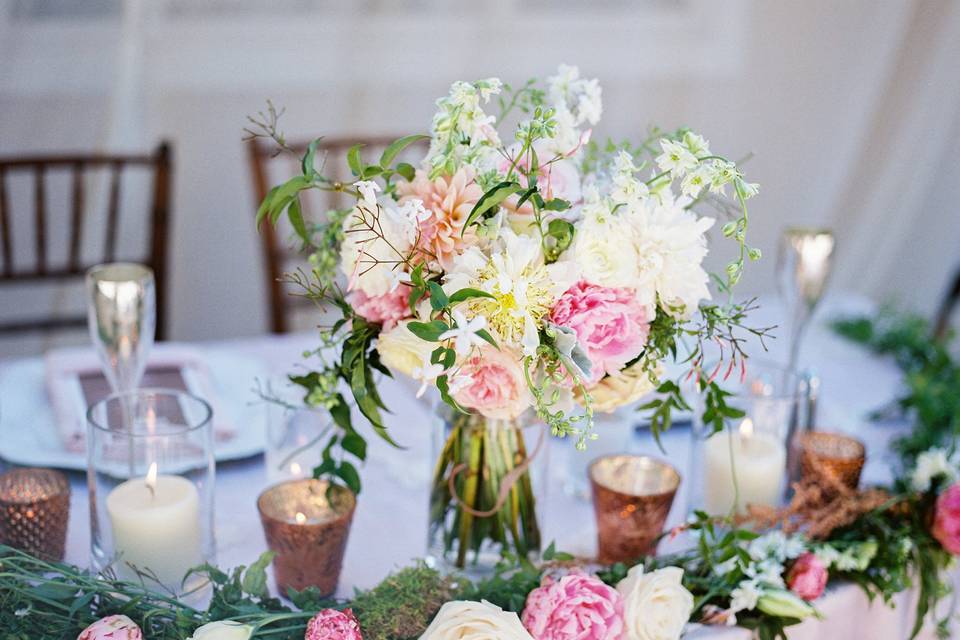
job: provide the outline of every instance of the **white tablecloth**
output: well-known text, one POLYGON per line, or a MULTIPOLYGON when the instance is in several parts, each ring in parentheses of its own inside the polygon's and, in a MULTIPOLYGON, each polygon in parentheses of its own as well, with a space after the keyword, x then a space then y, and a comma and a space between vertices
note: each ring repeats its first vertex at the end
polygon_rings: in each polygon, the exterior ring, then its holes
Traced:
MULTIPOLYGON (((392 570, 424 555, 426 542, 427 488, 431 452, 428 408, 415 399, 403 383, 386 380, 381 391, 393 414, 386 419, 395 438, 409 449, 396 452, 374 435, 369 437, 370 455, 363 471, 364 490, 359 499, 338 592, 346 597, 356 588, 371 587, 392 570)), ((815 367, 822 380, 822 400, 818 423, 821 429, 854 432, 868 444, 868 462, 863 476, 866 482, 887 481, 891 475, 891 460, 885 445, 898 429, 867 423, 864 414, 891 399, 898 390, 899 374, 891 364, 872 357, 859 348, 831 335, 822 322, 840 309, 868 310, 869 304, 851 302, 825 305, 805 344, 804 362, 815 367)), ((266 548, 255 505, 256 497, 267 483, 262 456, 245 461, 217 465, 216 515, 217 561, 223 568, 250 563, 266 548)), ((858 587, 840 584, 817 603, 825 620, 810 620, 790 631, 790 638, 906 638, 914 616, 911 594, 903 594, 895 611, 876 603, 871 607, 858 587)), ((595 533, 590 503, 567 495, 561 488, 568 455, 573 451, 569 442, 554 441, 550 445, 552 481, 546 502, 545 540, 556 540, 557 548, 584 555, 593 554, 595 533)), ((262 359, 274 373, 284 374, 300 361, 302 350, 314 344, 311 334, 276 337, 262 337, 216 343, 262 359)), ((89 514, 84 477, 75 473, 66 561, 84 566, 89 562, 89 514)), ((688 432, 679 428, 664 439, 670 460, 681 470, 686 469, 688 432)), ((708 628, 693 634, 697 637, 748 638, 746 630, 708 628)), ((650 436, 636 436, 629 445, 632 451, 660 455, 650 436)), ((688 508, 682 489, 670 517, 673 524, 683 520, 688 508)), ((753 319, 758 323, 777 322, 776 304, 770 304, 753 319)), ((787 346, 781 341, 772 345, 770 358, 781 356, 787 346)))

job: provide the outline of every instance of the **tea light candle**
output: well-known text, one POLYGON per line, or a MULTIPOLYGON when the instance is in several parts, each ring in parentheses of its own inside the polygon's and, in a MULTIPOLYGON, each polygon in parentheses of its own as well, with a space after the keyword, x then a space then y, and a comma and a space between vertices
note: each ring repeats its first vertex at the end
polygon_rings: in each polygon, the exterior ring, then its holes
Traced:
POLYGON ((153 572, 161 583, 169 587, 179 585, 188 570, 202 562, 201 541, 199 522, 199 496, 195 485, 187 479, 172 475, 157 475, 157 463, 152 463, 146 477, 131 479, 115 487, 108 495, 106 504, 112 527, 115 550, 119 557, 116 569, 119 575, 128 579, 137 577, 127 564, 153 572))
POLYGON ((754 431, 752 422, 748 417, 739 426, 735 433, 727 432, 710 437, 704 444, 704 508, 709 514, 720 515, 728 513, 734 508, 739 512, 748 504, 777 506, 785 473, 786 449, 781 441, 769 434, 754 431))

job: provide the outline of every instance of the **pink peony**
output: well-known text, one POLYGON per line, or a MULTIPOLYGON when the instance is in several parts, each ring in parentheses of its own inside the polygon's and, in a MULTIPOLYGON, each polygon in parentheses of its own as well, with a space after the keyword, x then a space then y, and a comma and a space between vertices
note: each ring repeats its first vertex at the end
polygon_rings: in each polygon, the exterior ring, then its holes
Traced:
POLYGON ((828 580, 828 573, 827 569, 820 559, 813 553, 808 552, 801 555, 794 563, 787 576, 787 585, 792 592, 804 600, 811 601, 817 599, 823 592, 828 580))
POLYGON ((350 609, 340 611, 333 609, 323 609, 314 616, 308 623, 304 640, 362 640, 360 626, 356 618, 350 609))
POLYGON ((649 322, 644 308, 630 289, 605 287, 580 281, 560 296, 550 313, 550 320, 557 325, 573 329, 592 363, 591 383, 597 382, 606 374, 616 374, 631 360, 637 357, 645 346, 649 330, 649 322))
POLYGON ((487 417, 497 419, 514 419, 530 406, 531 399, 522 368, 522 356, 501 345, 500 351, 490 346, 485 346, 474 352, 472 356, 462 362, 459 374, 470 378, 470 382, 454 393, 455 400, 465 407, 474 409, 487 417))
POLYGON ((392 291, 378 296, 368 296, 363 291, 357 290, 349 294, 348 301, 355 311, 364 318, 371 322, 382 324, 384 330, 388 331, 400 321, 405 319, 411 315, 408 301, 411 288, 401 285, 392 291))
POLYGON ((424 171, 418 170, 412 182, 398 182, 397 187, 400 203, 414 198, 422 200, 426 209, 432 215, 420 223, 420 246, 426 251, 435 256, 443 269, 449 269, 453 257, 473 235, 473 230, 469 231, 461 237, 462 228, 474 206, 483 194, 483 190, 475 181, 475 169, 465 165, 452 176, 440 176, 431 181, 424 171))
POLYGON ((623 601, 620 593, 596 577, 576 572, 563 576, 558 581, 546 576, 541 586, 529 593, 522 615, 522 622, 535 640, 619 640, 624 632, 623 601))
POLYGON ((960 483, 952 485, 939 496, 936 502, 935 518, 932 532, 934 536, 947 551, 955 555, 960 555, 960 483))
POLYGON ((91 624, 80 633, 77 640, 142 640, 142 630, 129 617, 122 615, 112 615, 103 618, 91 624))

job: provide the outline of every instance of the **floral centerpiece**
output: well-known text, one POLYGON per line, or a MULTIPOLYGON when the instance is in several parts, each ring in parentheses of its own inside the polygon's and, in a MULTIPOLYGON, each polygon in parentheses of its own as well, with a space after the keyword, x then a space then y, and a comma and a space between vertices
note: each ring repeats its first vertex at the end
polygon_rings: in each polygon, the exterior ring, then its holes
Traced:
MULTIPOLYGON (((439 99, 429 135, 403 137, 387 147, 376 161, 364 157, 361 145, 349 149, 346 160, 356 179, 347 184, 325 176, 313 142, 302 159, 302 173, 271 190, 258 211, 258 221, 275 222, 285 213, 310 253, 310 269, 289 275, 311 298, 340 310, 343 317, 324 330, 312 372, 290 378, 304 389, 307 404, 328 409, 337 427, 316 470, 359 491, 359 477, 351 458, 364 459, 366 444, 350 419, 353 405, 390 443, 376 376, 401 373, 438 392, 447 427, 431 495, 431 532, 443 556, 462 567, 490 549, 528 556, 541 548, 529 463, 539 449, 524 428, 532 420, 545 424, 554 436, 575 438, 581 450, 593 437, 593 413, 633 403, 656 390, 661 394, 649 403, 655 431, 670 426, 670 410, 684 405, 676 383, 662 378, 664 359, 684 359, 706 392, 711 425, 733 414, 713 378, 744 367, 738 330, 750 306, 731 302, 728 294, 748 261, 761 255, 746 243, 747 200, 757 192, 734 162, 712 152, 706 139, 685 128, 668 134, 655 129, 640 145, 591 143, 591 130, 602 114, 600 85, 565 65, 543 85, 534 80, 514 90, 497 79, 453 83, 448 96, 439 99), (713 203, 731 218, 721 228, 737 250, 724 275, 711 278, 727 300, 711 303, 710 278, 702 264, 714 218, 695 214, 694 206, 713 203), (322 225, 305 221, 298 195, 307 188, 341 192, 356 197, 354 206, 330 212, 322 225), (702 345, 718 341, 726 355, 716 370, 701 372, 702 345), (417 166, 399 160, 417 149, 428 146, 417 166)), ((253 121, 283 146, 275 121, 253 121)))

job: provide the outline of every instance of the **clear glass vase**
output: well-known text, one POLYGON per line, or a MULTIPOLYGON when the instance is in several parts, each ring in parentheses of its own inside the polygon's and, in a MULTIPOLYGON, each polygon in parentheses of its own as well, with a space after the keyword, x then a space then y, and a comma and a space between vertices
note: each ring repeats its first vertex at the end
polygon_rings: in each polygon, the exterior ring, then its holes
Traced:
POLYGON ((187 570, 207 562, 215 562, 213 507, 215 469, 210 407, 204 400, 177 390, 141 389, 135 391, 111 395, 90 407, 88 414, 88 479, 91 531, 91 559, 94 570, 145 584, 179 596, 195 593, 203 585, 204 579, 195 573, 185 581, 187 570))
POLYGON ((464 571, 469 575, 478 576, 489 573, 500 559, 508 554, 536 561, 541 549, 541 506, 544 502, 547 483, 548 453, 546 428, 528 414, 512 420, 493 419, 474 414, 455 413, 442 404, 437 411, 434 431, 435 463, 431 485, 428 536, 428 557, 442 567, 464 571))

